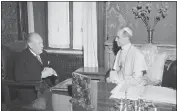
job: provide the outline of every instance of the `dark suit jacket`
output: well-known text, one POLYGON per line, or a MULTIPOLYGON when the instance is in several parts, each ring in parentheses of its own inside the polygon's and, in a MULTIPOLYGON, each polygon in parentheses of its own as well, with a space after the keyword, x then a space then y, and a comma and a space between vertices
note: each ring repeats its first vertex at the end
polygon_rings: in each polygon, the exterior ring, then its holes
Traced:
POLYGON ((44 50, 42 54, 40 54, 41 59, 43 63, 43 64, 40 63, 38 59, 34 56, 28 48, 26 49, 20 53, 18 57, 15 62, 15 77, 16 81, 37 81, 41 80, 41 72, 44 68, 48 66, 48 57, 46 52, 44 50))
MULTIPOLYGON (((39 60, 34 56, 28 48, 23 51, 19 53, 17 60, 15 62, 15 77, 16 81, 40 81, 41 79, 41 72, 44 68, 45 67, 52 67, 51 62, 49 65, 48 63, 49 59, 48 55, 44 50, 43 53, 39 55, 41 59, 43 64, 41 64, 39 60)), ((19 92, 20 98, 25 102, 30 102, 36 99, 36 91, 35 93, 34 89, 30 89, 26 88, 27 89, 20 89, 19 92), (28 95, 28 99, 27 97, 28 95)), ((43 97, 47 100, 45 101, 49 101, 51 97, 51 93, 46 89, 49 88, 44 86, 40 86, 40 90, 42 94, 43 92, 43 97)), ((46 85, 50 86, 51 82, 53 82, 57 79, 56 75, 55 78, 52 76, 45 78, 42 83, 43 85, 48 84, 46 85)))

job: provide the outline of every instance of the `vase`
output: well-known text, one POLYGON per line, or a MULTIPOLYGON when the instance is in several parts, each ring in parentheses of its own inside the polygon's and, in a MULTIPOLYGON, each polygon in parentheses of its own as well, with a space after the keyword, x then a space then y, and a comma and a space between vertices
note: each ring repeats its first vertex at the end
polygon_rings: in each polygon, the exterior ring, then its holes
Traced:
POLYGON ((153 39, 153 35, 154 29, 149 29, 147 30, 148 34, 148 43, 152 43, 153 39))

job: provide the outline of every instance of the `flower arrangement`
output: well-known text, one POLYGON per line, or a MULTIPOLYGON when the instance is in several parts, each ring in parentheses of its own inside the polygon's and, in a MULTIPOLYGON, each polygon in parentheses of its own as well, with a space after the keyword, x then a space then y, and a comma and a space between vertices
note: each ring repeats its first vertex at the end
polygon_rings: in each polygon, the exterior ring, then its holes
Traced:
POLYGON ((154 29, 156 25, 160 20, 165 18, 168 14, 167 15, 168 8, 168 4, 164 3, 162 3, 160 9, 159 7, 157 15, 154 17, 154 22, 153 26, 150 26, 149 19, 150 21, 151 6, 150 4, 143 5, 139 4, 135 7, 132 8, 132 11, 135 16, 135 20, 136 19, 140 18, 144 23, 145 24, 147 29, 150 30, 150 29, 154 29))

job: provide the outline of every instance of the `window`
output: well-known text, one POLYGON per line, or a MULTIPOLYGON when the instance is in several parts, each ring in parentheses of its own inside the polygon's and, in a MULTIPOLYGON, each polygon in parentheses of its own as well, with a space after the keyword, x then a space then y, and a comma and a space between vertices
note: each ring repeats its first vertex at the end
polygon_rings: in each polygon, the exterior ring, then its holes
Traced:
POLYGON ((82 22, 83 16, 82 7, 83 2, 48 2, 48 47, 51 48, 70 49, 82 50, 82 22))

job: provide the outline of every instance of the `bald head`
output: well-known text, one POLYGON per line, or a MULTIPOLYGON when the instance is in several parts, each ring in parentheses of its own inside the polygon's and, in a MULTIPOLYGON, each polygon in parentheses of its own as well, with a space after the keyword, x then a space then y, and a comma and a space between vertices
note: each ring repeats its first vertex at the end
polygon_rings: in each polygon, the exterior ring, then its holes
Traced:
POLYGON ((36 33, 31 33, 28 35, 27 42, 28 46, 34 53, 38 55, 42 53, 43 49, 43 41, 40 35, 36 33))
POLYGON ((27 40, 27 43, 32 42, 34 42, 38 39, 42 39, 40 35, 37 33, 32 32, 34 33, 29 33, 27 40))

